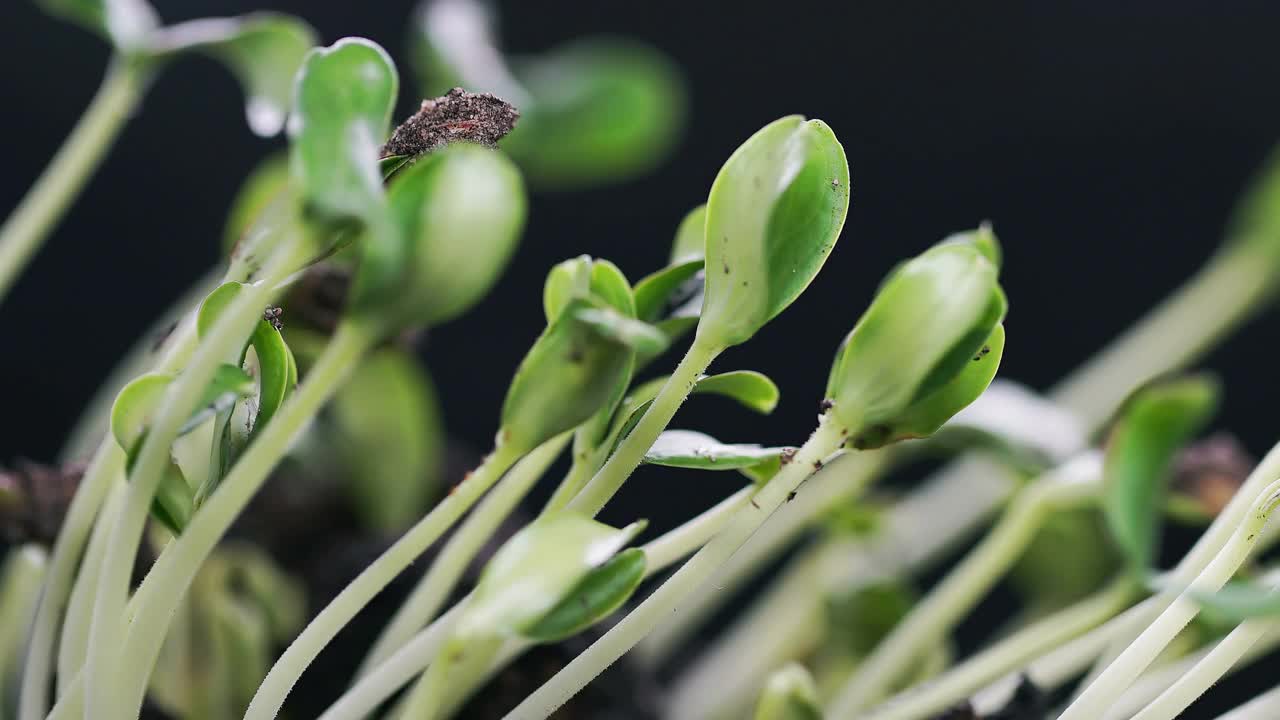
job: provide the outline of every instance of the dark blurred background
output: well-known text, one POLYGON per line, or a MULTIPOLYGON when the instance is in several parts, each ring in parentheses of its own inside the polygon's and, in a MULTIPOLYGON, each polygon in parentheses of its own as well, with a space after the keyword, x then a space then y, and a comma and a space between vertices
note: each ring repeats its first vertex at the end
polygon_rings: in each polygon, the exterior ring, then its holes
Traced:
MULTIPOLYGON (((644 178, 586 192, 534 194, 525 242, 500 287, 469 316, 431 333, 423 350, 441 393, 450 430, 462 443, 487 448, 510 374, 542 323, 540 295, 545 270, 554 262, 582 252, 614 259, 634 280, 664 263, 675 227, 686 211, 702 201, 721 162, 756 128, 784 114, 801 113, 828 121, 850 156, 854 198, 842 241, 811 289, 771 326, 715 366, 764 370, 783 388, 783 402, 772 417, 756 417, 711 399, 690 404, 675 425, 706 430, 726 440, 798 444, 811 426, 832 351, 892 264, 955 230, 992 219, 1006 252, 1004 283, 1011 301, 1003 376, 1044 388, 1101 346, 1197 268, 1216 246, 1233 201, 1280 135, 1280 57, 1274 41, 1280 6, 1270 3, 852 3, 806 2, 709 4, 653 1, 627 3, 501 2, 503 41, 513 51, 538 51, 584 34, 611 33, 642 38, 667 52, 683 68, 691 98, 686 133, 671 161, 644 178)), ((0 464, 21 457, 52 461, 69 427, 113 363, 175 298, 216 261, 227 205, 245 174, 277 143, 254 138, 244 124, 239 87, 212 61, 187 58, 163 73, 99 173, 0 309, 0 373, 5 403, 0 464)), ((0 151, 0 212, 14 206, 67 133, 101 79, 108 51, 95 37, 44 15, 26 0, 0 2, 0 151)), ((411 0, 360 2, 210 0, 158 3, 166 22, 271 7, 304 16, 326 41, 362 34, 383 44, 401 64, 404 115, 417 103, 406 51, 411 0)), ((1221 422, 1260 454, 1280 435, 1273 413, 1275 313, 1265 313, 1204 361, 1227 381, 1221 422)), ((646 471, 617 502, 667 525, 736 487, 736 477, 646 471)))

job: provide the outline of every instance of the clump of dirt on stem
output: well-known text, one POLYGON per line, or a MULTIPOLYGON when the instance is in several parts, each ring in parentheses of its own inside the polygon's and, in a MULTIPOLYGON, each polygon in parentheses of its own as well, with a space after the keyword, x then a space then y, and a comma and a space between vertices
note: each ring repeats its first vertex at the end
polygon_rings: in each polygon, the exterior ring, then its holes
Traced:
POLYGON ((382 156, 416 156, 433 151, 449 143, 461 141, 475 143, 492 147, 513 129, 519 116, 518 110, 509 103, 489 93, 473 93, 455 87, 445 95, 437 98, 424 100, 418 112, 396 128, 382 150, 382 156))

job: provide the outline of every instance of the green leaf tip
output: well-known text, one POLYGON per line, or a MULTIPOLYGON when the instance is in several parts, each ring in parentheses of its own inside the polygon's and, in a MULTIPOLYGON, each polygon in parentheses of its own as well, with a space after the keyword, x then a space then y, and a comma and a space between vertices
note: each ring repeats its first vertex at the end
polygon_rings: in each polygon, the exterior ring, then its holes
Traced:
POLYGON ((1145 574, 1155 558, 1159 524, 1173 462, 1177 451, 1205 426, 1215 411, 1220 393, 1218 381, 1209 375, 1199 374, 1180 377, 1156 379, 1133 392, 1121 408, 1108 438, 1105 452, 1103 510, 1112 535, 1135 573, 1145 574))
POLYGON ((902 438, 927 436, 979 396, 994 376, 1004 349, 1003 318, 1008 304, 998 282, 998 267, 989 259, 993 244, 951 237, 895 269, 884 282, 872 302, 837 351, 826 391, 837 417, 850 432, 855 447, 871 448, 902 438))
POLYGON ((766 680, 753 716, 753 720, 822 720, 823 716, 817 686, 812 676, 804 666, 796 662, 792 662, 771 673, 766 680))
POLYGON ((795 300, 811 282, 830 254, 843 227, 849 204, 849 170, 844 151, 829 127, 821 121, 791 115, 771 123, 752 136, 732 154, 715 179, 707 201, 705 233, 706 288, 697 338, 712 345, 727 347, 743 342, 795 300))

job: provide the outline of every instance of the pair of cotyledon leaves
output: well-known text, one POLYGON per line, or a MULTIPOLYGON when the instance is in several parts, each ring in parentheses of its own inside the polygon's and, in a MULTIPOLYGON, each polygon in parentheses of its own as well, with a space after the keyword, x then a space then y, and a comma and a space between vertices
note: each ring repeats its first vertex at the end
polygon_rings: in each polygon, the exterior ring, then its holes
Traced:
POLYGON ((101 36, 132 63, 155 64, 188 52, 199 52, 220 60, 233 72, 244 88, 248 123, 254 132, 265 136, 274 135, 283 127, 290 103, 294 76, 305 55, 315 43, 315 33, 307 24, 291 16, 269 13, 257 13, 234 18, 201 19, 162 27, 154 9, 143 0, 39 0, 39 4, 50 13, 74 22, 101 36))
MULTIPOLYGON (((294 357, 278 331, 269 321, 260 320, 242 349, 218 368, 194 411, 177 432, 179 437, 187 435, 216 417, 225 429, 227 419, 239 401, 257 396, 252 434, 260 432, 296 386, 299 375, 294 357), (254 350, 257 379, 243 369, 249 348, 254 350)), ((126 453, 131 466, 147 434, 151 421, 176 375, 150 372, 137 378, 122 388, 112 407, 110 426, 113 436, 126 453)), ((178 463, 171 458, 153 505, 153 514, 173 532, 180 533, 195 510, 198 500, 211 492, 220 478, 222 467, 208 467, 203 478, 187 478, 178 463)), ((242 284, 232 282, 218 287, 203 301, 197 317, 198 332, 206 333, 219 315, 242 289, 242 284)), ((212 442, 225 446, 231 442, 229 432, 218 431, 212 442)), ((230 454, 230 447, 219 447, 219 458, 230 454)))

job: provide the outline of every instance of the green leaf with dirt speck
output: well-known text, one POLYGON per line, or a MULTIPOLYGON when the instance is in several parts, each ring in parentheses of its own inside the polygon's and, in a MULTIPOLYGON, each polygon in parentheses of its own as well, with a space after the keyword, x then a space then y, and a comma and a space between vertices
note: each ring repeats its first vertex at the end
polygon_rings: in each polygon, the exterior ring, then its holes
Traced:
POLYGON ((737 149, 721 169, 710 191, 706 214, 706 289, 697 336, 703 341, 725 347, 742 343, 791 304, 812 281, 830 254, 843 227, 849 204, 849 171, 844 151, 829 127, 821 121, 791 115, 765 126, 737 149))
POLYGON ((575 635, 612 614, 630 598, 644 578, 647 562, 644 552, 638 548, 631 548, 623 551, 589 573, 558 605, 521 634, 528 638, 543 643, 553 643, 575 635))
MULTIPOLYGON (((943 241, 894 270, 841 346, 831 370, 826 393, 833 400, 836 416, 865 447, 876 447, 895 434, 895 425, 909 416, 913 406, 944 386, 981 356, 982 348, 1003 317, 1007 305, 998 283, 998 268, 977 248, 969 244, 943 241)), ((930 412, 928 422, 945 421, 938 412, 930 412)))
POLYGON ((1160 518, 1175 455, 1207 422, 1216 408, 1219 394, 1218 382, 1208 375, 1193 375, 1179 378, 1156 380, 1135 391, 1125 402, 1109 435, 1105 449, 1103 509, 1111 534, 1127 559, 1133 572, 1143 576, 1151 566, 1156 554, 1160 518))

